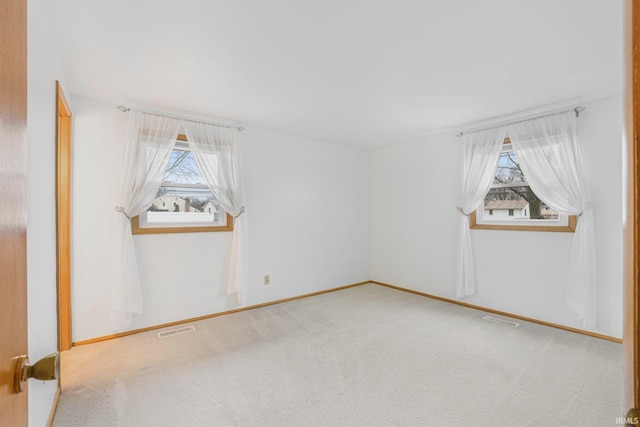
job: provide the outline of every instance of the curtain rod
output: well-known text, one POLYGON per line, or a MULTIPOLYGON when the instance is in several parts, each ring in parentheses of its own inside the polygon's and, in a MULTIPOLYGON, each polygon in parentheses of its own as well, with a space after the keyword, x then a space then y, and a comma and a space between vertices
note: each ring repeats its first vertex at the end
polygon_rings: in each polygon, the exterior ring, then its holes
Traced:
MULTIPOLYGON (((572 109, 566 110, 548 114, 546 114, 530 118, 502 124, 488 127, 468 132, 466 133, 474 133, 497 128, 525 122, 535 120, 541 118, 548 117, 564 113, 571 111, 575 111, 576 117, 579 117, 579 113, 586 110, 587 108, 583 106, 578 106, 572 109)), ((462 137, 465 133, 461 131, 455 136, 462 137)))
MULTIPOLYGON (((228 126, 202 121, 173 116, 174 117, 178 118, 195 123, 212 124, 216 126, 229 127, 234 127, 232 126, 228 126)), ((131 108, 123 106, 117 106, 116 108, 120 110, 122 112, 127 112, 131 110, 131 108)), ((172 117, 169 115, 164 115, 150 112, 142 111, 144 114, 157 115, 155 116, 166 117, 172 117)), ((237 127, 238 132, 242 132, 244 129, 244 127, 237 127)))

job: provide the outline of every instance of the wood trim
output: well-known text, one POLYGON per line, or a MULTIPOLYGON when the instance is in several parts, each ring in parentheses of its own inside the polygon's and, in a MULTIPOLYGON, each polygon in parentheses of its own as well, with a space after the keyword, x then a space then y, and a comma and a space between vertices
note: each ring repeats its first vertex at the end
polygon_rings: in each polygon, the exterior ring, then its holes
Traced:
POLYGON ((211 314, 162 324, 85 340, 79 341, 72 344, 76 346, 86 345, 109 340, 140 333, 207 319, 282 303, 328 293, 342 290, 371 283, 397 290, 474 309, 477 310, 525 321, 597 338, 617 343, 622 343, 622 339, 603 334, 570 327, 510 313, 471 304, 447 298, 425 293, 377 281, 370 280, 307 294, 239 308, 211 314))
POLYGON ((58 338, 59 351, 71 349, 72 339, 71 298, 71 166, 72 152, 71 138, 72 118, 72 113, 59 81, 56 81, 56 229, 57 285, 58 338))
POLYGON ((57 108, 56 113, 64 112, 67 117, 72 115, 70 106, 66 98, 62 89, 60 81, 56 81, 56 96, 57 108))
POLYGON ((189 226, 181 227, 165 227, 149 228, 151 227, 140 228, 139 223, 139 216, 131 217, 131 222, 132 234, 136 235, 145 234, 157 234, 180 233, 207 232, 224 232, 233 231, 234 227, 234 219, 231 215, 227 213, 227 222, 225 226, 201 226, 187 227, 189 226))
POLYGON ((602 334, 557 324, 519 315, 471 304, 456 300, 412 290, 405 288, 376 281, 369 282, 372 283, 401 291, 410 293, 438 300, 478 310, 490 313, 513 318, 533 323, 581 334, 617 343, 622 343, 622 339, 602 334))
POLYGON ((622 343, 622 339, 603 334, 570 327, 510 313, 467 303, 447 298, 421 292, 377 281, 370 280, 321 291, 301 295, 297 296, 249 306, 182 320, 133 330, 84 340, 72 343, 76 346, 86 345, 109 340, 140 333, 207 319, 282 303, 328 293, 342 290, 371 283, 397 290, 433 299, 458 305, 477 310, 525 321, 597 338, 617 343, 622 343))
POLYGON ((79 346, 113 339, 145 332, 202 320, 213 318, 221 316, 250 310, 278 304, 324 294, 346 289, 370 283, 370 281, 366 281, 342 286, 326 290, 315 292, 278 300, 253 305, 197 317, 162 324, 114 334, 76 342, 72 345, 79 346))
POLYGON ((624 14, 624 56, 625 60, 624 101, 624 134, 626 150, 626 176, 624 177, 626 186, 625 200, 624 243, 623 249, 624 315, 623 355, 625 380, 624 401, 625 408, 629 408, 630 413, 640 408, 640 336, 640 297, 639 293, 640 273, 640 149, 638 151, 640 131, 640 6, 637 1, 626 0, 624 14))
POLYGON ((61 389, 59 386, 56 391, 50 412, 46 423, 46 427, 51 427, 53 424, 54 419, 57 408, 58 407, 59 399, 61 393, 61 389))
POLYGON ((516 225, 480 224, 477 221, 477 214, 475 210, 469 215, 470 229, 497 230, 522 231, 551 232, 575 232, 577 224, 577 217, 573 215, 568 216, 568 226, 554 226, 532 225, 526 225, 522 224, 516 225))

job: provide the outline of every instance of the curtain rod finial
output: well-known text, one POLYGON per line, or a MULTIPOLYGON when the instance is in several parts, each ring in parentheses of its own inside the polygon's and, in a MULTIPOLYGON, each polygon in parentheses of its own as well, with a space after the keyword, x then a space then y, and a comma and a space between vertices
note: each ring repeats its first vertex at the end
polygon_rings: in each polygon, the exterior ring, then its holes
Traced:
POLYGON ((574 111, 576 115, 576 117, 579 117, 580 112, 582 112, 586 110, 587 108, 583 106, 578 106, 574 108, 574 111))
POLYGON ((459 132, 456 136, 459 137, 461 137, 465 134, 463 132, 459 132))
POLYGON ((129 107, 121 106, 117 106, 117 110, 118 109, 122 112, 126 112, 130 111, 130 108, 129 107))

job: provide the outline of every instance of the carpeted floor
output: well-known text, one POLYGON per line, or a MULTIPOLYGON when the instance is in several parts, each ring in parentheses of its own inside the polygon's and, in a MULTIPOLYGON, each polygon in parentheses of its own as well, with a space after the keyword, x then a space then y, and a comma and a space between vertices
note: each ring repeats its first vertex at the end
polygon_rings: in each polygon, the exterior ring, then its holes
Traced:
POLYGON ((193 323, 197 331, 160 340, 154 331, 76 348, 62 354, 63 389, 53 427, 124 426, 493 426, 613 426, 623 413, 622 400, 623 381, 621 345, 586 336, 525 322, 516 328, 481 320, 487 313, 371 284, 193 323))

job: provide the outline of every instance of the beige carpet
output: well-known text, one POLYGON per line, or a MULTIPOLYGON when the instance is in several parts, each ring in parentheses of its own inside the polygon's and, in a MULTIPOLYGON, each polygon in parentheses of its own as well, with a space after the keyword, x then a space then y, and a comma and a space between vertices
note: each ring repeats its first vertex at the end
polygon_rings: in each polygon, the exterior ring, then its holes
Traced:
POLYGON ((62 355, 63 390, 54 422, 54 427, 93 426, 331 426, 615 426, 616 417, 622 416, 622 352, 619 344, 525 322, 518 329, 481 320, 486 313, 370 284, 349 289, 193 323, 198 331, 159 340, 155 331, 72 349, 62 355))

